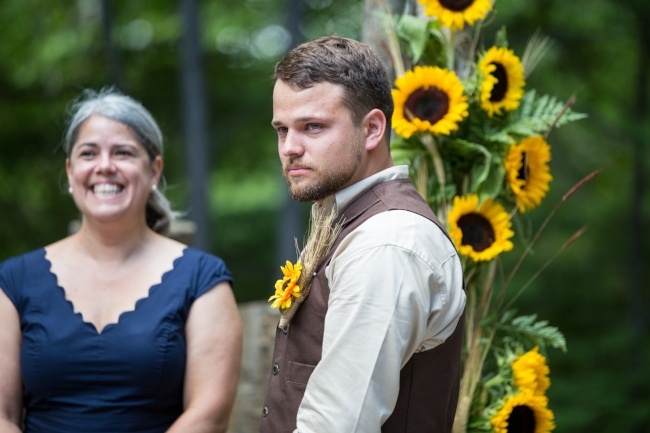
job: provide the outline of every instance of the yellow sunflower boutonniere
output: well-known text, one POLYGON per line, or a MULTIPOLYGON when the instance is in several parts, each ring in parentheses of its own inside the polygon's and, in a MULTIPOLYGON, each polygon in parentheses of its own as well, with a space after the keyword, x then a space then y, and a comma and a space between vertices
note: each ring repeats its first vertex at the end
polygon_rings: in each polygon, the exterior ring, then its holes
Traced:
POLYGON ((298 258, 295 264, 287 260, 285 266, 280 267, 284 276, 275 282, 275 294, 270 297, 268 301, 273 301, 271 308, 279 308, 281 315, 278 328, 284 328, 289 323, 301 304, 309 295, 312 280, 316 275, 316 270, 326 256, 343 227, 344 218, 334 222, 337 216, 335 207, 328 208, 320 203, 316 203, 312 207, 309 229, 305 246, 303 250, 299 252, 297 240, 296 247, 298 258))
POLYGON ((302 265, 299 261, 294 265, 288 259, 285 266, 281 266, 280 268, 284 276, 283 278, 277 280, 275 284, 275 294, 269 298, 269 302, 273 301, 271 308, 280 308, 281 311, 289 308, 295 298, 301 298, 301 289, 298 284, 302 270, 302 265))

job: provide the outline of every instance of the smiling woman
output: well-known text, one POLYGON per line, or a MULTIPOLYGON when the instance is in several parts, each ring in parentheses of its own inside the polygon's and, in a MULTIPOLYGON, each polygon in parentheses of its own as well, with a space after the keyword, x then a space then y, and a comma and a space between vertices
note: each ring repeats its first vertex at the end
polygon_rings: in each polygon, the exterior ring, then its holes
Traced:
MULTIPOLYGON (((93 125, 98 123, 97 128, 101 131, 102 123, 121 129, 120 133, 127 136, 127 142, 131 145, 131 149, 140 152, 145 152, 151 162, 159 158, 162 171, 163 136, 156 122, 149 112, 138 102, 130 98, 108 91, 98 94, 88 91, 85 97, 72 106, 72 113, 63 146, 67 156, 68 178, 70 174, 70 162, 73 155, 72 150, 80 140, 79 136, 82 131, 92 130, 93 125), (93 117, 91 125, 85 125, 93 117)), ((156 232, 165 233, 168 229, 174 215, 171 209, 169 202, 157 187, 159 176, 155 183, 151 183, 151 193, 148 197, 146 219, 149 226, 156 232)), ((99 143, 88 143, 96 151, 99 143)), ((70 183, 73 193, 75 188, 70 183)), ((110 134, 107 130, 104 135, 110 134)))
POLYGON ((241 360, 241 324, 232 290, 232 275, 221 259, 163 236, 174 214, 158 186, 163 170, 162 135, 152 115, 137 100, 110 90, 87 93, 74 105, 65 139, 66 171, 71 193, 81 215, 81 226, 74 234, 55 243, 0 263, 0 432, 55 433, 82 431, 101 433, 135 431, 145 433, 226 432, 234 399, 241 360), (47 359, 47 368, 42 367, 42 359, 47 359))
MULTIPOLYGON (((69 184, 76 204, 86 219, 94 218, 98 221, 124 223, 121 213, 129 213, 137 224, 142 215, 149 197, 157 193, 157 187, 162 171, 162 155, 149 156, 145 148, 140 145, 129 126, 94 113, 80 126, 76 141, 66 161, 66 168, 69 184)), ((166 229, 167 221, 162 224, 153 220, 151 228, 166 229)))

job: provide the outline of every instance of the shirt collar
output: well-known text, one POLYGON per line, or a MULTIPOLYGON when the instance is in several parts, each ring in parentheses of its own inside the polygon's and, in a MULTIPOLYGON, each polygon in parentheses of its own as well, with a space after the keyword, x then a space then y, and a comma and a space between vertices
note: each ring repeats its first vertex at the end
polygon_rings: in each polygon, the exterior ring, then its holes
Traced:
POLYGON ((339 191, 334 194, 323 199, 320 203, 327 208, 336 207, 337 211, 337 216, 343 210, 356 198, 369 189, 377 185, 391 180, 408 178, 409 174, 407 165, 401 165, 388 168, 361 180, 339 191))

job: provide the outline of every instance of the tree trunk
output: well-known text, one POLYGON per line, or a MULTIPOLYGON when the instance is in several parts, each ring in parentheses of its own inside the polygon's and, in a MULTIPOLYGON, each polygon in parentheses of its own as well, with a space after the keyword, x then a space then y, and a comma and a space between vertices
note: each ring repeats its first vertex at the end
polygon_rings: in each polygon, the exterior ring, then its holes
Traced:
MULTIPOLYGON (((633 378, 641 377, 645 368, 643 358, 639 356, 639 347, 642 347, 645 336, 648 332, 648 322, 646 317, 647 307, 644 300, 644 290, 646 278, 645 264, 649 261, 644 257, 646 234, 646 225, 643 213, 643 205, 646 193, 646 147, 648 129, 646 120, 650 114, 648 96, 650 85, 648 73, 650 66, 650 26, 649 9, 645 2, 639 3, 632 8, 637 19, 637 28, 639 44, 638 55, 636 98, 630 118, 635 120, 632 125, 633 167, 629 235, 630 235, 629 258, 628 310, 631 338, 629 352, 630 367, 633 378)), ((629 398, 631 402, 642 401, 649 396, 640 381, 632 380, 629 391, 629 398)), ((645 427, 641 423, 633 428, 633 432, 643 432, 645 427)))
POLYGON ((207 116, 207 103, 204 88, 201 47, 199 14, 197 0, 180 0, 179 6, 183 24, 181 61, 182 102, 187 171, 190 180, 189 197, 189 217, 196 225, 195 246, 201 249, 209 251, 211 247, 211 235, 206 186, 208 178, 209 160, 208 149, 207 116))
MULTIPOLYGON (((287 259, 293 262, 297 259, 296 252, 295 239, 301 248, 303 239, 306 232, 307 224, 307 213, 306 209, 307 205, 293 200, 285 189, 282 198, 283 204, 280 218, 277 228, 276 248, 275 253, 277 266, 283 265, 287 259)), ((291 39, 290 50, 303 42, 303 37, 300 31, 300 24, 304 14, 305 5, 303 0, 289 0, 287 7, 288 13, 288 17, 286 25, 291 35, 291 39)))
POLYGON ((113 25, 114 17, 114 12, 112 0, 101 0, 102 32, 105 49, 105 53, 108 75, 108 82, 112 85, 121 90, 123 85, 122 75, 122 66, 121 57, 119 51, 115 46, 114 39, 113 25))

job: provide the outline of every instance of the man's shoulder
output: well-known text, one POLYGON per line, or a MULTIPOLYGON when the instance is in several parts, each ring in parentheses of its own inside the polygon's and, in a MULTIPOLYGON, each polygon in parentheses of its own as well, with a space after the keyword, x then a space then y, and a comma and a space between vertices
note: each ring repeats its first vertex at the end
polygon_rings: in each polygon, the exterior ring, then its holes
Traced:
POLYGON ((436 219, 434 213, 416 189, 409 179, 397 179, 376 185, 372 190, 379 200, 385 205, 388 210, 409 210, 420 214, 430 219, 436 219))
POLYGON ((366 249, 385 246, 390 249, 395 248, 415 252, 419 255, 435 261, 443 260, 452 255, 456 255, 456 251, 452 243, 440 227, 430 219, 410 210, 394 209, 378 213, 367 219, 348 236, 346 247, 356 249, 366 249))

